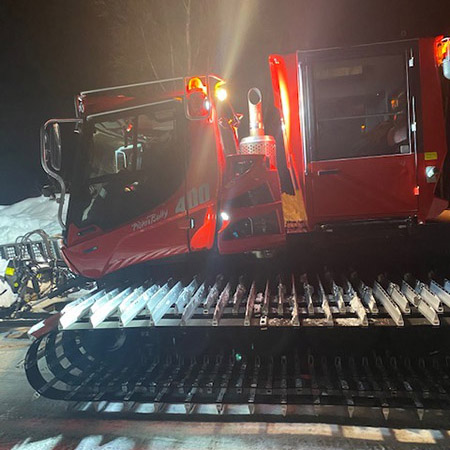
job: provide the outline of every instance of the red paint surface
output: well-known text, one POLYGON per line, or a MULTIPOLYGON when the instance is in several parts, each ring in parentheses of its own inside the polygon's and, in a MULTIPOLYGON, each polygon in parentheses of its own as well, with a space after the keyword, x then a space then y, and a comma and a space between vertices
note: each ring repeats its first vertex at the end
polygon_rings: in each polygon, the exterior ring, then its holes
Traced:
MULTIPOLYGON (((302 140, 302 120, 308 112, 301 109, 301 93, 299 89, 298 62, 295 54, 282 56, 272 55, 269 59, 273 84, 275 105, 279 110, 285 128, 283 137, 286 154, 287 164, 303 196, 307 218, 308 229, 312 229, 318 224, 326 222, 360 220, 380 218, 416 216, 420 222, 434 218, 447 206, 447 202, 437 198, 436 182, 428 183, 425 174, 425 168, 432 165, 441 170, 447 152, 443 111, 441 81, 435 58, 435 42, 433 38, 418 39, 419 55, 416 55, 415 62, 420 67, 410 71, 410 82, 420 84, 420 95, 417 99, 417 154, 368 157, 316 162, 308 162, 307 171, 304 165, 305 158, 302 140), (319 170, 337 170, 336 174, 318 176, 319 170), (438 158, 426 161, 424 153, 436 152, 438 158), (414 194, 416 186, 419 186, 418 193, 414 194)), ((368 53, 374 46, 366 48, 368 53)))
POLYGON ((272 55, 268 58, 271 71, 275 105, 279 110, 281 121, 287 166, 296 185, 303 196, 304 204, 307 200, 305 194, 305 179, 304 152, 302 138, 302 132, 300 120, 300 93, 298 87, 299 80, 298 79, 297 59, 296 54, 284 55, 286 56, 272 55))
MULTIPOLYGON (((202 225, 192 232, 192 236, 190 240, 190 247, 191 251, 197 251, 206 249, 210 249, 214 241, 216 226, 216 222, 217 218, 216 213, 216 208, 212 205, 206 210, 205 214, 200 214, 199 221, 202 225)), ((191 217, 195 217, 195 215, 191 213, 191 217)))
POLYGON ((77 235, 80 231, 74 224, 70 224, 68 229, 67 244, 63 252, 71 267, 86 277, 97 278, 131 265, 200 250, 211 249, 214 243, 217 212, 217 203, 222 177, 224 156, 214 109, 211 119, 188 121, 188 146, 186 177, 176 192, 164 203, 127 223, 112 230, 102 230, 98 227, 83 236, 77 235), (199 205, 190 205, 186 194, 201 186, 208 186, 209 199, 199 205), (157 215, 162 211, 167 211, 167 218, 138 230, 132 227, 134 223, 144 220, 153 214, 157 215), (184 196, 186 212, 175 212, 180 198, 184 196), (190 230, 190 219, 193 219, 194 228, 190 230), (87 253, 86 250, 97 248, 87 253))
POLYGON ((449 204, 442 201, 435 201, 436 192, 436 183, 427 183, 425 173, 426 166, 435 166, 441 171, 447 153, 447 149, 442 97, 441 81, 435 55, 435 43, 433 38, 419 39, 419 55, 421 94, 420 102, 419 130, 422 134, 423 147, 419 147, 418 158, 418 183, 420 187, 418 218, 423 221, 434 218, 442 212, 449 204), (425 161, 426 152, 436 152, 438 156, 436 160, 425 161))
MULTIPOLYGON (((213 108, 210 119, 189 122, 189 149, 186 180, 177 192, 164 204, 129 223, 107 232, 97 229, 85 236, 78 236, 79 230, 72 224, 69 228, 65 255, 72 266, 85 276, 96 278, 133 264, 199 250, 212 249, 217 232, 218 250, 222 253, 239 253, 283 245, 285 238, 278 173, 268 168, 262 155, 237 155, 225 157, 220 137, 215 109, 213 108), (223 240, 225 228, 241 218, 261 216, 276 212, 280 234, 256 236, 243 239, 223 240), (230 200, 265 183, 268 185, 274 200, 268 204, 241 208, 230 208, 230 200), (210 199, 189 209, 184 213, 174 213, 179 197, 203 185, 208 185, 210 199), (140 230, 132 230, 132 223, 167 209, 167 218, 140 230), (253 159, 254 164, 247 172, 236 177, 233 171, 233 163, 241 158, 253 159), (220 210, 227 211, 231 220, 217 231, 220 210), (194 229, 189 227, 190 219, 194 219, 194 229), (98 247, 95 251, 84 253, 92 247, 98 247)), ((425 167, 431 165, 441 168, 446 155, 446 144, 440 81, 434 53, 434 39, 420 39, 419 47, 420 80, 420 100, 417 104, 418 112, 418 143, 417 154, 395 155, 312 162, 306 168, 302 137, 302 116, 299 87, 297 55, 293 54, 285 56, 272 55, 269 60, 273 82, 275 105, 280 112, 287 163, 292 179, 303 197, 309 231, 321 223, 327 222, 415 216, 422 222, 440 213, 447 204, 435 197, 436 183, 426 183, 425 167), (437 152, 437 159, 425 162, 425 153, 437 152), (335 174, 319 175, 320 170, 336 170, 335 174)), ((91 104, 91 111, 137 100, 118 97, 114 103, 91 104)))
POLYGON ((307 177, 307 189, 310 194, 310 201, 312 208, 310 226, 329 220, 360 219, 383 217, 407 216, 417 211, 417 198, 414 194, 415 178, 414 155, 393 155, 373 157, 345 159, 310 163, 310 171, 307 177), (337 170, 336 174, 318 175, 322 170, 337 170))
POLYGON ((286 239, 281 201, 281 191, 277 171, 269 168, 264 155, 233 155, 226 158, 225 182, 220 199, 221 210, 225 211, 230 218, 221 228, 218 233, 218 249, 221 254, 241 253, 250 251, 270 248, 283 245, 286 239), (224 239, 224 232, 229 227, 240 220, 248 217, 253 218, 267 215, 273 212, 277 214, 279 233, 262 235, 245 238, 229 240, 224 239), (231 201, 245 193, 264 184, 267 185, 273 199, 270 203, 259 204, 254 206, 238 207, 233 207, 231 201), (253 161, 253 165, 245 172, 239 176, 235 176, 235 164, 240 161, 249 161, 253 161))
POLYGON ((92 278, 99 278, 107 274, 125 267, 152 259, 167 257, 188 252, 187 231, 187 219, 185 213, 174 213, 177 200, 184 193, 184 189, 178 191, 167 203, 132 221, 113 230, 93 236, 88 235, 83 237, 82 242, 76 242, 69 238, 77 236, 77 228, 72 223, 69 229, 68 246, 62 249, 66 257, 81 275, 92 278), (144 227, 139 230, 134 230, 132 224, 143 219, 153 213, 157 213, 162 210, 168 210, 168 218, 144 227), (96 250, 86 253, 87 250, 97 246, 96 250))

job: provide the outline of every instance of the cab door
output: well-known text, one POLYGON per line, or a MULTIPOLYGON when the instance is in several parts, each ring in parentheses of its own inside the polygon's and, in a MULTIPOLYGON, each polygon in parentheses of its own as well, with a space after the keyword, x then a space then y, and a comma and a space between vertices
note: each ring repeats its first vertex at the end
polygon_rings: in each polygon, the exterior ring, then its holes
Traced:
POLYGON ((298 54, 300 71, 304 88, 303 97, 306 105, 307 141, 307 171, 306 175, 307 197, 313 225, 340 221, 413 216, 417 211, 417 204, 415 138, 415 126, 411 126, 415 99, 414 89, 410 81, 414 74, 413 47, 406 45, 380 45, 360 47, 346 52, 336 50, 298 54))
POLYGON ((183 254, 189 252, 188 237, 189 222, 186 209, 179 206, 185 203, 186 192, 187 122, 182 105, 177 101, 168 100, 143 108, 129 109, 123 114, 100 114, 85 125, 84 133, 86 141, 78 165, 80 173, 79 181, 72 191, 69 215, 67 245, 64 251, 66 257, 79 272, 88 277, 97 278, 109 273, 137 263, 183 254))

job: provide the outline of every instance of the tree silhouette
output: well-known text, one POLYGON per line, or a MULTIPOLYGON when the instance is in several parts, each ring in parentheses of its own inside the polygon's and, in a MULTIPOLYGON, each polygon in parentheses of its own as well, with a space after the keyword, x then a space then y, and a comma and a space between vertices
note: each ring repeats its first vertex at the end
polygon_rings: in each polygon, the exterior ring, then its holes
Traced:
POLYGON ((214 70, 214 57, 213 50, 217 42, 216 21, 218 11, 221 7, 220 2, 216 0, 96 0, 95 5, 98 16, 103 20, 110 37, 110 47, 108 51, 111 56, 110 61, 114 81, 153 79, 161 79, 198 73, 210 72, 214 70))

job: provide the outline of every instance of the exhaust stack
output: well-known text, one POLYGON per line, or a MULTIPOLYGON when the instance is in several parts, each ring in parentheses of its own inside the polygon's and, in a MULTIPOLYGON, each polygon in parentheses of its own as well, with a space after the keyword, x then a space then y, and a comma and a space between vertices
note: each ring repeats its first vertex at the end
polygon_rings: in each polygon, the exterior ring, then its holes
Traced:
POLYGON ((257 88, 251 88, 248 92, 249 122, 249 130, 250 136, 246 137, 241 140, 239 148, 240 154, 262 154, 269 158, 271 169, 276 169, 276 143, 273 136, 265 135, 262 110, 262 96, 261 91, 257 88))
POLYGON ((261 91, 257 88, 253 88, 248 91, 249 124, 250 136, 264 136, 264 127, 262 111, 262 96, 261 91))

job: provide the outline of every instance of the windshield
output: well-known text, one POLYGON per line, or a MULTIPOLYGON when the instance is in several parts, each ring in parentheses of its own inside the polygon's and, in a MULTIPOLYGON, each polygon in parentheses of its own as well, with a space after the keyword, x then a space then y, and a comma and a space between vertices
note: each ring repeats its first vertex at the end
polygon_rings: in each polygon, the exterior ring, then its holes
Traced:
POLYGON ((80 227, 94 224, 104 229, 113 228, 134 218, 150 210, 169 199, 183 183, 185 162, 184 140, 185 118, 182 106, 179 102, 173 101, 163 105, 151 107, 143 113, 101 121, 93 124, 87 148, 84 182, 79 191, 75 203, 72 220, 80 227))

